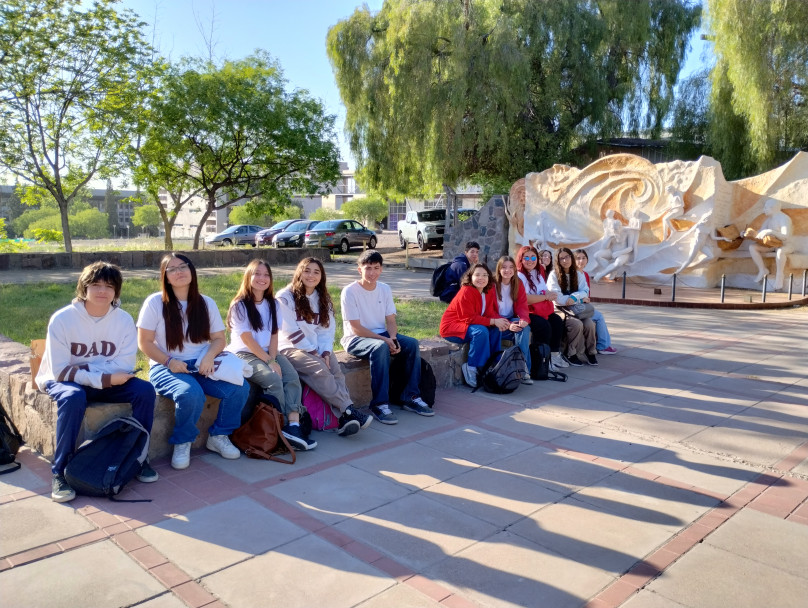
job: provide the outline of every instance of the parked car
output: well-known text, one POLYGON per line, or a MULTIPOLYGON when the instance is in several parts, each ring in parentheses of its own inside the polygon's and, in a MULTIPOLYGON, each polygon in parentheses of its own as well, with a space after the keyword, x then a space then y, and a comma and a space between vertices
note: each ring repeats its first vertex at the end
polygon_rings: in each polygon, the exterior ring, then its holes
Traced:
POLYGON ((271 228, 264 229, 257 233, 255 237, 255 245, 272 245, 272 240, 274 236, 282 232, 293 223, 302 220, 298 219, 290 219, 281 221, 275 224, 271 228))
POLYGON ((407 212, 404 221, 399 223, 399 240, 402 249, 411 243, 417 243, 421 250, 443 245, 446 215, 446 209, 433 209, 429 210, 407 212))
POLYGON ((205 242, 210 245, 217 244, 225 246, 236 245, 244 245, 249 244, 255 247, 255 235, 262 230, 264 230, 264 227, 253 225, 234 225, 215 235, 206 237, 205 242))
POLYGON ((301 220, 293 223, 286 228, 281 233, 275 235, 272 243, 274 247, 302 247, 304 243, 306 232, 321 222, 318 220, 301 220))
POLYGON ((376 248, 377 240, 375 233, 355 220, 338 219, 320 222, 315 228, 306 232, 305 237, 305 246, 310 247, 323 247, 336 248, 342 253, 347 253, 352 246, 360 246, 366 243, 369 248, 376 248))

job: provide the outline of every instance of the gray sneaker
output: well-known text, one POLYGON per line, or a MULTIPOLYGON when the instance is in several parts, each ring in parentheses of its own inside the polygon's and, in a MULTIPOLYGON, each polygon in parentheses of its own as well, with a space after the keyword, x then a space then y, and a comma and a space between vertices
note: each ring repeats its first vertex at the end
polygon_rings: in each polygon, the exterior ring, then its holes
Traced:
POLYGON ((392 412, 387 404, 384 404, 379 406, 370 406, 370 411, 374 418, 383 424, 390 425, 394 425, 398 423, 398 419, 392 412))
POLYGON ((434 412, 430 406, 419 397, 406 401, 402 405, 403 409, 426 417, 434 416, 434 412))
POLYGON ((477 388, 477 368, 469 366, 468 363, 463 363, 461 367, 465 382, 472 388, 477 388))
POLYGON ((71 501, 76 497, 76 493, 70 486, 65 479, 63 475, 57 475, 59 474, 53 476, 52 487, 52 500, 58 503, 62 503, 71 501))

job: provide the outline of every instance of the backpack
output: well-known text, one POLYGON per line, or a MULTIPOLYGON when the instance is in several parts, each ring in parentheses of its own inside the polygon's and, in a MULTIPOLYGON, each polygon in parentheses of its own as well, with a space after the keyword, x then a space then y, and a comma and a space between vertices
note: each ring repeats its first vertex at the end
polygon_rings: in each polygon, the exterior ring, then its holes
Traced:
POLYGON ((301 401, 311 419, 311 427, 316 430, 320 431, 333 429, 338 427, 338 418, 334 415, 331 407, 313 390, 308 386, 301 382, 303 389, 301 401))
POLYGON ((515 391, 520 385, 526 369, 526 362, 524 356, 518 346, 512 346, 503 351, 499 351, 492 355, 480 372, 478 385, 488 392, 500 394, 506 394, 515 391))
MULTIPOLYGON (((389 379, 389 401, 392 403, 401 403, 402 394, 406 386, 406 377, 403 358, 394 357, 390 368, 389 379)), ((421 399, 431 407, 434 406, 436 393, 436 378, 431 366, 425 359, 421 358, 421 377, 419 385, 419 391, 421 399)))
POLYGON ((248 421, 235 430, 231 437, 233 444, 246 454, 247 458, 270 460, 290 464, 294 464, 296 460, 295 452, 282 432, 283 424, 283 415, 272 405, 260 401, 256 406, 248 421), (290 458, 282 458, 279 454, 291 454, 290 458))
POLYGON ((21 464, 16 461, 15 457, 20 447, 24 442, 14 423, 0 403, 0 466, 7 465, 15 465, 1 471, 0 474, 10 473, 21 468, 21 464))
POLYGON ((531 378, 534 380, 552 380, 562 382, 567 382, 567 375, 562 372, 551 371, 549 368, 551 353, 549 345, 545 343, 530 345, 531 363, 531 378))
POLYGON ((446 280, 445 276, 451 265, 451 262, 447 262, 437 267, 433 272, 431 280, 430 291, 431 295, 435 297, 440 297, 446 287, 446 280))
POLYGON ((148 454, 150 434, 134 417, 118 417, 107 422, 98 432, 93 439, 86 441, 81 445, 67 465, 64 475, 67 482, 77 493, 92 496, 100 496, 112 499, 139 473, 148 454))

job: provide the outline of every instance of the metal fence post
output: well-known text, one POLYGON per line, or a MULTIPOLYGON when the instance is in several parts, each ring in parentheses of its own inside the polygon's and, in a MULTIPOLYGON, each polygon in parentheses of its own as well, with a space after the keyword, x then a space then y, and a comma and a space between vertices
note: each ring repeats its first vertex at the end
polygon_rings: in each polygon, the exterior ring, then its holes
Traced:
POLYGON ((724 303, 725 299, 725 283, 726 275, 722 274, 721 278, 720 295, 720 299, 721 303, 724 303))

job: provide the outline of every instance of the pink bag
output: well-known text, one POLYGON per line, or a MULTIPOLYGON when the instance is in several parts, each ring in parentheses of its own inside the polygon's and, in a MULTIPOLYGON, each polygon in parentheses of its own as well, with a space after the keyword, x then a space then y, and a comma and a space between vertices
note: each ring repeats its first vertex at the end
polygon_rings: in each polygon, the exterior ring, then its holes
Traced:
POLYGON ((338 419, 334 414, 331 407, 313 390, 303 382, 302 403, 311 417, 313 429, 322 431, 337 428, 338 426, 338 419))

